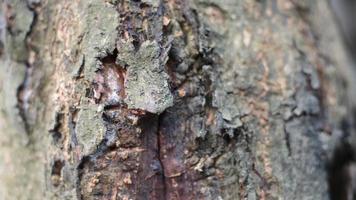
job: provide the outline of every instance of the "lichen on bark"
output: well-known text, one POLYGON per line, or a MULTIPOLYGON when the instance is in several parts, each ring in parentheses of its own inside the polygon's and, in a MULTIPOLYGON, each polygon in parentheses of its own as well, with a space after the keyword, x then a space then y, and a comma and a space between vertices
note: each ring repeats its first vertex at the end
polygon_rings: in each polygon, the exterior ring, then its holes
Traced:
MULTIPOLYGON (((26 199, 25 195, 33 192, 33 199, 43 196, 49 199, 282 199, 328 199, 325 164, 331 134, 338 131, 345 107, 340 103, 345 95, 338 90, 336 61, 331 61, 332 55, 323 53, 319 45, 325 40, 308 18, 323 9, 311 5, 279 0, 274 1, 224 0, 165 1, 153 0, 131 1, 125 0, 97 1, 93 0, 59 1, 42 0, 34 9, 37 22, 32 25, 33 14, 22 1, 13 1, 22 3, 15 12, 28 17, 13 25, 19 29, 32 29, 26 38, 32 43, 26 43, 23 32, 18 35, 6 34, 12 39, 5 42, 5 54, 1 55, 1 71, 5 72, 17 68, 10 73, 1 73, 1 97, 0 103, 6 123, 0 123, 1 131, 14 140, 13 144, 7 140, 0 139, 8 149, 2 156, 6 158, 27 155, 28 160, 8 159, 9 166, 20 166, 16 178, 23 176, 26 180, 18 188, 25 188, 26 194, 10 189, 4 193, 4 198, 15 197, 26 199), (29 110, 23 110, 28 118, 30 146, 21 146, 24 136, 16 137, 23 129, 19 128, 18 114, 11 98, 17 98, 15 89, 24 82, 25 68, 18 68, 24 60, 30 64, 32 72, 27 74, 31 81, 26 88, 31 92, 27 100, 29 110), (12 51, 17 51, 8 41, 15 41, 15 46, 32 56, 23 58, 12 51), (307 13, 301 13, 301 6, 311 8, 307 13), (29 188, 29 183, 36 183, 37 188, 29 188), (20 171, 27 168, 34 174, 20 171), (312 33, 318 33, 321 37, 314 38, 312 33), (15 80, 15 84, 9 84, 10 80, 15 80)), ((22 182, 17 179, 8 183, 6 190, 22 182)), ((327 6, 325 0, 316 5, 327 6)), ((4 170, 0 175, 8 180, 4 170)))
POLYGON ((125 48, 120 49, 118 55, 116 62, 126 64, 127 72, 125 80, 125 99, 124 101, 130 109, 139 109, 154 113, 160 114, 167 108, 173 105, 173 97, 170 91, 167 80, 168 80, 168 75, 164 72, 165 58, 160 58, 161 50, 158 43, 155 41, 144 41, 136 52, 131 42, 121 45, 125 48))

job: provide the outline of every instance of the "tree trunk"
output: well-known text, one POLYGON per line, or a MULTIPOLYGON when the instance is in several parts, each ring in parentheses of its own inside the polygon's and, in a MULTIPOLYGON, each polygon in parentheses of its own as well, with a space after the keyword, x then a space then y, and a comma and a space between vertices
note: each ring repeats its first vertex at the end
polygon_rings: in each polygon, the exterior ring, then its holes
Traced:
POLYGON ((347 70, 348 62, 327 1, 264 0, 62 0, 3 0, 0 24, 0 109, 0 199, 111 199, 217 199, 329 199, 327 162, 338 139, 348 131, 343 125, 348 116, 348 108, 346 84, 350 81, 341 74, 347 70))

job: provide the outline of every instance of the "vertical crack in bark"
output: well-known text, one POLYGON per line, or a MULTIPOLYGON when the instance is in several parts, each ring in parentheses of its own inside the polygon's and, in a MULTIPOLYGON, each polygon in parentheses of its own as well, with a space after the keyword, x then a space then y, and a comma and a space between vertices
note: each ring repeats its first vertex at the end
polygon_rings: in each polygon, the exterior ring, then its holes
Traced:
POLYGON ((63 125, 64 119, 64 114, 60 112, 57 112, 55 118, 55 124, 53 128, 54 129, 49 130, 50 134, 51 133, 54 144, 57 145, 63 137, 63 134, 61 129, 63 125))
POLYGON ((82 195, 81 189, 82 191, 81 183, 84 172, 84 168, 87 163, 89 163, 90 159, 89 155, 81 159, 76 169, 77 171, 76 188, 77 199, 80 200, 84 200, 83 193, 82 195))
POLYGON ((79 110, 73 106, 71 107, 70 108, 70 112, 69 116, 68 125, 70 131, 71 143, 70 148, 73 149, 78 145, 78 141, 75 128, 76 128, 77 118, 77 117, 79 110))
POLYGON ((165 174, 165 166, 162 161, 163 159, 163 155, 161 153, 161 147, 162 143, 161 138, 161 134, 160 129, 161 121, 164 115, 164 113, 162 113, 158 118, 158 124, 156 132, 157 136, 157 156, 161 166, 162 170, 162 174, 163 192, 163 196, 166 200, 167 198, 167 182, 165 174))
POLYGON ((284 130, 286 145, 288 153, 288 156, 291 157, 292 155, 292 151, 290 141, 290 135, 288 134, 290 134, 286 129, 284 124, 284 130))
MULTIPOLYGON (((81 200, 86 199, 85 192, 86 185, 83 181, 88 181, 88 177, 83 176, 97 172, 104 173, 111 173, 115 172, 116 175, 120 174, 119 176, 129 173, 136 174, 130 169, 123 169, 124 171, 115 171, 116 167, 122 168, 122 165, 126 164, 130 165, 130 162, 137 162, 137 176, 135 179, 135 175, 130 176, 133 178, 132 183, 136 185, 132 188, 128 186, 129 190, 133 189, 132 194, 136 194, 138 198, 148 197, 152 199, 166 199, 166 183, 164 171, 164 166, 162 162, 161 147, 159 128, 160 118, 162 116, 148 113, 139 119, 137 126, 142 130, 140 138, 139 146, 130 146, 126 147, 122 146, 118 146, 114 143, 110 142, 112 136, 109 130, 109 124, 107 129, 107 133, 95 152, 82 158, 77 168, 78 173, 77 184, 77 198, 81 200), (137 151, 134 149, 145 149, 141 153, 140 151, 139 160, 132 160, 128 158, 121 163, 116 160, 111 160, 109 165, 116 165, 111 167, 111 169, 102 166, 109 155, 113 152, 117 154, 123 153, 125 151, 132 152, 137 151), (117 165, 113 163, 118 162, 117 165)), ((110 107, 111 111, 115 112, 121 110, 127 109, 123 107, 110 107)), ((119 126, 126 126, 121 122, 117 122, 119 126)), ((106 118, 107 123, 113 123, 115 122, 110 122, 108 116, 106 118)), ((124 133, 117 133, 119 138, 124 133)), ((115 185, 111 190, 115 190, 115 185)), ((127 141, 120 141, 124 143, 127 141)), ((106 193, 102 195, 105 197, 106 193)), ((119 139, 114 141, 117 142, 119 139)))
POLYGON ((37 23, 38 13, 37 6, 38 8, 39 4, 28 4, 27 6, 29 10, 33 13, 33 19, 28 31, 27 32, 24 41, 26 45, 27 50, 29 53, 28 57, 24 64, 26 68, 25 71, 25 76, 23 81, 21 85, 18 87, 17 92, 17 107, 19 110, 19 114, 21 118, 23 121, 25 130, 28 135, 30 134, 31 130, 30 131, 30 126, 27 114, 29 107, 29 101, 31 93, 31 82, 32 82, 31 78, 33 71, 34 54, 33 46, 31 43, 31 37, 35 27, 37 23))
POLYGON ((25 130, 28 135, 30 134, 30 128, 29 123, 27 117, 27 111, 29 106, 28 104, 30 92, 29 90, 31 78, 32 67, 27 63, 26 62, 25 67, 26 67, 24 80, 17 90, 17 107, 19 110, 19 114, 24 124, 24 126, 25 130))

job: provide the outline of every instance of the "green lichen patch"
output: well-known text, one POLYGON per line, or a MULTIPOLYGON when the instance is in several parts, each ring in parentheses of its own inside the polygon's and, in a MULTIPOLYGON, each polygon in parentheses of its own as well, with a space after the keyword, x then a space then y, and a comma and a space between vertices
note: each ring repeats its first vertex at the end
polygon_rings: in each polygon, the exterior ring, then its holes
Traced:
POLYGON ((167 80, 168 76, 164 71, 160 59, 160 49, 156 41, 145 41, 136 53, 132 44, 128 42, 119 51, 117 62, 123 62, 128 65, 125 86, 126 97, 124 101, 130 109, 141 109, 153 113, 162 113, 167 108, 173 105, 173 97, 170 91, 167 80))
POLYGON ((96 106, 89 106, 84 108, 83 108, 79 111, 78 116, 78 123, 76 127, 76 131, 78 142, 81 147, 81 148, 83 155, 87 155, 91 153, 96 149, 99 144, 103 139, 105 134, 105 127, 101 117, 101 113, 98 113, 97 110, 96 106))
POLYGON ((82 15, 84 19, 83 21, 87 23, 84 30, 83 46, 83 50, 85 55, 85 59, 84 76, 88 79, 92 79, 97 69, 100 65, 98 59, 106 56, 108 52, 112 52, 113 48, 114 50, 117 36, 117 29, 119 22, 118 14, 113 5, 100 1, 91 1, 89 2, 85 1, 83 6, 87 7, 82 15))

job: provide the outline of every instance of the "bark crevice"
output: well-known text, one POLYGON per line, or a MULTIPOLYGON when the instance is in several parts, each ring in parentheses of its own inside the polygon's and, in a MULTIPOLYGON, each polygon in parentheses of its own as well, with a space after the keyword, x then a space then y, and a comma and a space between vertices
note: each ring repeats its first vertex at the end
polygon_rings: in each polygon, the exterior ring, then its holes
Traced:
POLYGON ((31 38, 38 20, 38 10, 37 8, 41 5, 38 3, 34 4, 27 4, 27 8, 32 12, 33 18, 24 38, 24 42, 28 53, 27 60, 23 63, 25 67, 25 73, 23 81, 17 89, 17 107, 19 111, 19 114, 24 124, 25 132, 26 130, 27 135, 30 135, 31 131, 30 123, 28 117, 29 102, 31 97, 31 91, 33 86, 31 77, 33 73, 34 64, 35 60, 35 50, 33 45, 31 42, 31 38))
POLYGON ((160 126, 162 118, 162 117, 164 114, 163 112, 158 118, 158 124, 156 132, 157 136, 157 156, 162 169, 162 178, 163 188, 163 192, 162 196, 166 199, 167 199, 167 181, 165 173, 165 168, 166 168, 164 164, 163 163, 163 156, 161 152, 162 148, 161 147, 163 144, 161 140, 161 135, 162 133, 160 131, 160 126))

